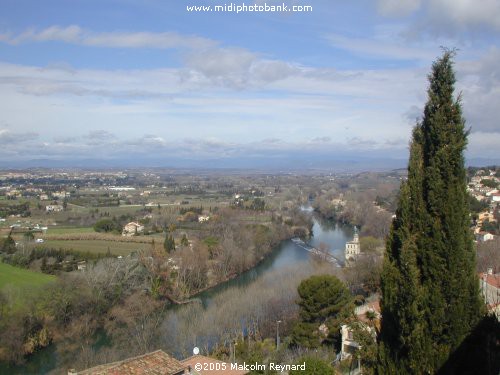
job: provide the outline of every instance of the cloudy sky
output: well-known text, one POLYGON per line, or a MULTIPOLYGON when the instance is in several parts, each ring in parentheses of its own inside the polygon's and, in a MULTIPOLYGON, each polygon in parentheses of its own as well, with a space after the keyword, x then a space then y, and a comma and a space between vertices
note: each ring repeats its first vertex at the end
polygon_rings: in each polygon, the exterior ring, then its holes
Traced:
MULTIPOLYGON (((42 1, 3 0, 0 6, 0 158, 2 166, 34 163, 38 160, 100 160, 129 162, 134 165, 180 165, 187 160, 201 165, 209 159, 214 166, 272 165, 330 163, 343 159, 358 160, 405 160, 412 127, 420 116, 426 99, 427 77, 432 61, 441 54, 441 46, 456 47, 457 90, 462 91, 464 114, 471 130, 467 155, 469 159, 500 159, 500 0, 284 0, 290 10, 294 5, 313 6, 310 12, 189 12, 187 6, 230 5, 230 0, 90 0, 42 1)), ((283 0, 254 0, 251 4, 282 5, 283 0)), ((242 5, 244 1, 233 0, 233 5, 242 5)))

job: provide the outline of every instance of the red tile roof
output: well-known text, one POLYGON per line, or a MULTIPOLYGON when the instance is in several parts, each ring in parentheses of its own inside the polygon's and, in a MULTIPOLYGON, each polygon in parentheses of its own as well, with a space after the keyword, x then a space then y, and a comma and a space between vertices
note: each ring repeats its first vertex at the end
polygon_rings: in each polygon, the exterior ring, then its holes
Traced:
MULTIPOLYGON (((487 275, 486 276, 486 281, 488 284, 497 288, 500 288, 500 274, 491 275, 489 274, 487 275)), ((485 279, 485 275, 483 274, 480 276, 483 281, 485 279)))
POLYGON ((87 369, 76 373, 78 375, 172 375, 183 374, 185 366, 178 361, 161 350, 158 350, 147 354, 112 363, 102 365, 87 369))

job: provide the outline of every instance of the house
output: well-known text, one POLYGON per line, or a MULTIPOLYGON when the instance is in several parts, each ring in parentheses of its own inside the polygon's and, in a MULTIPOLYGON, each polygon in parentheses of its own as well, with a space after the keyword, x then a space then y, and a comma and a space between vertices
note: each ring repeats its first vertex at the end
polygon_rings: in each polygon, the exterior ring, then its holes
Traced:
POLYGON ((198 222, 200 223, 207 222, 210 218, 210 216, 204 215, 200 215, 198 218, 198 222))
POLYGON ((340 360, 344 360, 352 356, 361 346, 355 341, 354 337, 354 333, 349 325, 342 325, 340 331, 342 339, 341 345, 341 349, 340 360))
POLYGON ((226 363, 221 361, 200 355, 195 355, 182 361, 177 360, 161 350, 119 361, 94 367, 81 371, 70 369, 67 375, 182 375, 244 375, 249 372, 243 370, 233 369, 230 363, 226 363))
POLYGON ((158 350, 153 352, 119 361, 90 368, 82 371, 77 371, 71 368, 68 372, 68 375, 144 375, 148 374, 155 375, 180 375, 185 373, 185 367, 177 360, 161 350, 158 350))
POLYGON ((136 222, 130 222, 124 226, 122 233, 122 236, 132 236, 140 234, 144 232, 144 226, 136 222))
POLYGON ((354 229, 354 234, 353 239, 352 241, 348 241, 345 246, 345 257, 346 263, 347 263, 354 260, 359 256, 360 252, 360 245, 358 232, 356 226, 354 229))
MULTIPOLYGON (((380 328, 381 311, 380 308, 380 301, 378 296, 374 296, 375 298, 362 305, 355 308, 355 314, 357 318, 357 324, 372 335, 374 340, 376 340, 376 327, 380 328), (370 312, 373 315, 371 320, 369 316, 370 312)), ((342 339, 341 345, 340 360, 342 361, 352 356, 356 351, 360 349, 360 346, 355 337, 354 331, 350 325, 345 324, 341 326, 341 330, 340 331, 342 339)))
POLYGON ((493 240, 495 236, 492 234, 488 232, 481 231, 476 234, 476 240, 480 242, 485 242, 491 240, 493 240))
POLYGON ((61 205, 47 205, 45 208, 47 213, 54 212, 60 212, 64 210, 64 207, 61 205))
POLYGON ((493 202, 500 202, 500 193, 496 192, 498 193, 495 193, 491 194, 491 198, 493 202))
POLYGON ((487 272, 480 275, 480 288, 486 304, 489 311, 494 312, 500 322, 500 273, 493 274, 493 268, 488 268, 487 272))

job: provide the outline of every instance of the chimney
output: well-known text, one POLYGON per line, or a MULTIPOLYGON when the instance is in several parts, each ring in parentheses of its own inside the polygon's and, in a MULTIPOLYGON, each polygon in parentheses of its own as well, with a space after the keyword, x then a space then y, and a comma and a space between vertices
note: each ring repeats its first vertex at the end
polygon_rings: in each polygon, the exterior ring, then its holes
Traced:
POLYGON ((487 269, 487 274, 489 275, 493 275, 493 270, 491 267, 487 269))

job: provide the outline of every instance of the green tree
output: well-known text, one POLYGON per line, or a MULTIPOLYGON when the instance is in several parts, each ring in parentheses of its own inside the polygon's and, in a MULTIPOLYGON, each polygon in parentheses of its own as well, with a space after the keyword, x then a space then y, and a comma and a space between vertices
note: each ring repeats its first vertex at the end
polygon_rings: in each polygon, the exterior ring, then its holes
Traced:
POLYGON ((25 232, 23 236, 28 242, 33 241, 34 239, 34 235, 32 231, 31 230, 26 232, 25 232))
POLYGON ((480 182, 483 186, 495 189, 498 187, 498 183, 496 181, 489 179, 482 179, 480 182))
POLYGON ((172 253, 170 252, 175 251, 175 242, 173 237, 171 234, 167 234, 164 241, 164 249, 165 249, 167 253, 172 253))
POLYGON ((298 288, 299 299, 298 304, 300 309, 299 312, 300 321, 293 327, 291 345, 314 348, 320 346, 321 343, 334 341, 338 340, 338 334, 342 320, 346 318, 352 309, 352 297, 348 289, 339 279, 332 275, 315 275, 301 282, 298 288), (328 328, 329 333, 326 337, 320 333, 319 328, 320 324, 325 324, 328 328))
POLYGON ((118 231, 120 230, 119 226, 114 220, 108 219, 101 219, 95 223, 93 227, 96 232, 106 232, 118 231))
POLYGON ((180 240, 181 246, 187 246, 189 245, 189 241, 186 235, 187 234, 183 234, 181 238, 181 242, 180 240))
POLYGON ((10 234, 5 238, 0 238, 0 252, 4 252, 10 254, 14 253, 16 250, 16 245, 14 240, 11 236, 10 234))
POLYGON ((306 356, 299 359, 294 365, 303 365, 305 362, 305 370, 300 369, 288 371, 290 375, 332 375, 335 373, 333 368, 331 367, 329 363, 325 361, 315 357, 310 356, 306 356))
POLYGON ((381 344, 379 350, 379 373, 433 373, 438 370, 474 327, 480 317, 481 305, 475 268, 475 256, 472 238, 469 228, 469 204, 466 188, 466 175, 463 152, 467 141, 460 101, 453 96, 455 78, 453 68, 454 51, 447 51, 434 63, 429 78, 428 98, 422 121, 417 124, 413 132, 408 169, 408 179, 401 187, 397 211, 387 243, 381 282, 382 296, 382 313, 381 344))

